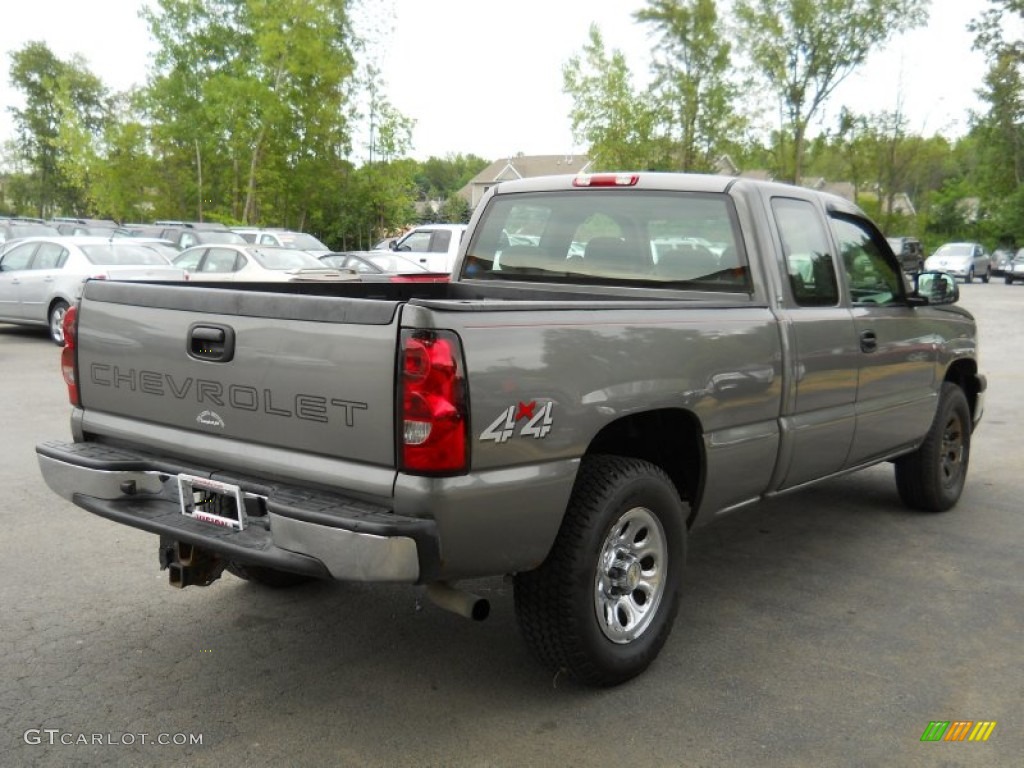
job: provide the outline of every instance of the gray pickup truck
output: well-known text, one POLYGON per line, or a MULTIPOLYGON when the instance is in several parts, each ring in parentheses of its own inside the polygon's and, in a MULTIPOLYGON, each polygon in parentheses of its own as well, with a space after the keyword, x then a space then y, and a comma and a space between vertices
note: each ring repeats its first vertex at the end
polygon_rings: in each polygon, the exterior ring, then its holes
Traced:
POLYGON ((461 579, 513 575, 515 611, 526 643, 540 661, 586 684, 615 685, 644 671, 664 645, 678 611, 688 531, 728 511, 880 462, 893 461, 899 495, 910 508, 939 512, 955 505, 965 484, 972 432, 982 415, 986 379, 978 372, 976 322, 959 306, 956 281, 933 271, 906 278, 880 231, 849 201, 796 187, 696 174, 619 173, 520 180, 495 186, 476 209, 450 284, 237 285, 89 282, 66 320, 62 367, 71 403, 71 442, 47 442, 36 447, 42 473, 52 490, 91 513, 159 535, 159 560, 174 586, 208 585, 226 570, 261 585, 288 586, 311 578, 419 584, 437 604, 476 619, 487 615, 488 604, 457 585, 461 579))

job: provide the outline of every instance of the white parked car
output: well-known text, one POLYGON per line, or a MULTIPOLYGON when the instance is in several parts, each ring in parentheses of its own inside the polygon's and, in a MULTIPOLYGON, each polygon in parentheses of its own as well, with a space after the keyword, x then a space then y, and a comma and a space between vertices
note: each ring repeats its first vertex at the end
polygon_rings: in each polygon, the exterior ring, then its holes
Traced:
POLYGON ((956 242, 942 245, 930 256, 925 260, 925 270, 931 271, 936 270, 946 272, 962 279, 967 283, 972 282, 975 277, 979 277, 985 283, 989 282, 992 272, 992 266, 990 257, 981 244, 972 242, 956 242))
POLYGON ((277 282, 323 280, 357 280, 357 275, 324 264, 314 255, 304 250, 265 245, 248 244, 242 245, 225 244, 193 246, 181 252, 173 263, 187 272, 191 281, 234 281, 277 282))
POLYGON ((63 345, 62 321, 66 310, 77 301, 84 281, 88 279, 140 280, 161 280, 180 281, 186 279, 183 270, 175 266, 153 247, 126 239, 77 236, 55 236, 51 237, 26 237, 8 245, 0 257, 0 322, 30 325, 48 326, 52 340, 63 345))
POLYGON ((311 234, 275 228, 253 228, 237 227, 232 230, 242 236, 247 242, 259 245, 271 245, 291 248, 308 251, 318 256, 330 252, 328 246, 311 234))

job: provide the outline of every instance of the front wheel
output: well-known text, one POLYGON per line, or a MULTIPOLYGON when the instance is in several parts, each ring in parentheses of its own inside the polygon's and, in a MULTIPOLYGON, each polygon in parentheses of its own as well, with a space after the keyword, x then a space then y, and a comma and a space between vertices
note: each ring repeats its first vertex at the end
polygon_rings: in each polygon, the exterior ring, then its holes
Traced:
POLYGON ((989 268, 982 277, 982 282, 986 284, 989 283, 991 276, 991 269, 989 268))
POLYGON ((958 502, 964 486, 969 462, 971 438, 971 412, 964 392, 959 386, 945 381, 942 386, 937 412, 925 440, 917 451, 895 461, 895 473, 898 492, 903 502, 909 507, 925 511, 938 512, 948 510, 958 502))
POLYGON ((606 686, 619 684, 643 672, 656 657, 668 638, 678 609, 685 556, 685 527, 683 506, 675 487, 661 468, 639 459, 594 455, 583 459, 563 523, 548 557, 537 570, 516 574, 514 596, 517 619, 528 648, 542 663, 584 684, 606 686))
POLYGON ((974 270, 975 269, 971 268, 966 275, 964 279, 964 283, 972 283, 974 278, 974 270))
POLYGON ((63 321, 69 307, 67 303, 62 300, 57 300, 52 306, 49 311, 48 321, 50 337, 53 342, 60 346, 64 346, 64 340, 63 321))

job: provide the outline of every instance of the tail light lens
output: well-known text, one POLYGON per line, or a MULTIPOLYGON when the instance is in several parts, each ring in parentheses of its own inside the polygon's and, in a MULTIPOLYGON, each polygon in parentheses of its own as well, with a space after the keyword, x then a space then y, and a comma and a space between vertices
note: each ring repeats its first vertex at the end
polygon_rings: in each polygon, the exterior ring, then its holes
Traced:
POLYGON ((399 451, 402 470, 418 474, 457 474, 468 469, 468 416, 461 345, 457 336, 452 331, 403 331, 400 364, 401 389, 399 451))
POLYGON ((64 345, 61 354, 61 366, 63 377, 67 385, 69 401, 74 406, 80 405, 79 391, 78 386, 76 346, 77 340, 77 306, 72 306, 65 313, 62 323, 64 345))

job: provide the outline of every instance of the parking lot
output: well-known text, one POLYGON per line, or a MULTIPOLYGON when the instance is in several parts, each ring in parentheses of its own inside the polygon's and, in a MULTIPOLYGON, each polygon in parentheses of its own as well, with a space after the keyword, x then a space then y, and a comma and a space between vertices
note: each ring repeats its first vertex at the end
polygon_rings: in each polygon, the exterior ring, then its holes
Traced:
POLYGON ((903 509, 888 464, 734 513, 690 537, 686 592, 672 637, 647 673, 616 689, 590 690, 548 673, 528 656, 514 624, 511 586, 498 578, 467 585, 492 599, 491 618, 474 624, 432 606, 417 587, 319 583, 288 591, 266 591, 227 575, 209 588, 172 589, 157 565, 157 538, 90 515, 53 494, 40 478, 33 446, 44 439, 69 437, 67 399, 58 364, 58 351, 45 332, 0 324, 0 527, 0 752, 3 765, 352 766, 956 766, 1017 766, 1024 751, 1024 487, 1021 392, 1024 380, 1024 287, 994 282, 961 286, 961 304, 977 315, 989 388, 985 418, 975 437, 967 487, 957 509, 937 516, 903 509), (995 721, 986 742, 921 742, 931 721, 995 721))

